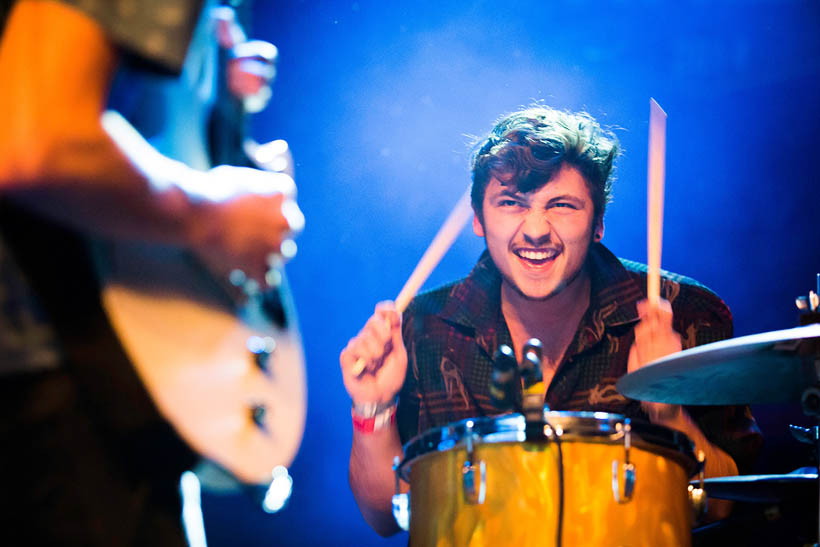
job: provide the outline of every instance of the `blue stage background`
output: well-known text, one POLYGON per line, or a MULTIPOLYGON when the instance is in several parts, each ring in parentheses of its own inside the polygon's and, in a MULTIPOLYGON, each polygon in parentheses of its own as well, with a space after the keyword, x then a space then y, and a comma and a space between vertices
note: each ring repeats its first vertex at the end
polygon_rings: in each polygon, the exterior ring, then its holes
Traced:
MULTIPOLYGON (((257 140, 288 139, 295 156, 299 201, 308 219, 298 257, 287 267, 299 312, 307 359, 309 400, 305 439, 293 467, 294 495, 287 509, 268 516, 240 495, 210 494, 203 499, 210 545, 405 545, 406 534, 383 541, 362 521, 347 483, 347 465, 351 436, 349 402, 339 374, 338 353, 371 313, 377 301, 394 298, 450 209, 468 185, 469 136, 484 134, 499 115, 536 101, 571 110, 584 109, 615 130, 623 146, 604 241, 619 257, 646 259, 646 164, 649 100, 653 96, 668 113, 668 126, 663 268, 698 279, 721 295, 734 311, 737 336, 796 326, 795 296, 808 293, 820 268, 820 240, 817 162, 820 152, 820 5, 817 1, 659 0, 597 2, 590 0, 496 2, 256 1, 252 36, 272 41, 281 51, 273 104, 253 121, 257 140)), ((795 403, 753 407, 768 440, 758 472, 783 473, 810 463, 808 451, 788 436, 788 423, 808 424, 795 403)), ((484 244, 466 230, 424 287, 430 288, 468 273, 484 244)))

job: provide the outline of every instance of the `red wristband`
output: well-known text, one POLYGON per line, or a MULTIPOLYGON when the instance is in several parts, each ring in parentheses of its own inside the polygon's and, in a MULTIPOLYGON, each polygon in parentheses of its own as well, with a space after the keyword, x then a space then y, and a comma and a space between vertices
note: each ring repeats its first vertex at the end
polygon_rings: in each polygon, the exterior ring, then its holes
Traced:
POLYGON ((396 419, 396 406, 392 405, 371 417, 363 417, 359 415, 353 409, 351 413, 354 430, 363 433, 372 433, 395 423, 396 419))

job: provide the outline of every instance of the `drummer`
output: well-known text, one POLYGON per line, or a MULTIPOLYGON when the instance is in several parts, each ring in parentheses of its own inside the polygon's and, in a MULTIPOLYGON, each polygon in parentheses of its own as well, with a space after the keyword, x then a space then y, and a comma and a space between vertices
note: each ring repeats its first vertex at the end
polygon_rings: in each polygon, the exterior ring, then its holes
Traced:
MULTIPOLYGON (((466 278, 417 296, 400 317, 392 302, 383 302, 339 356, 345 386, 353 401, 353 437, 350 465, 350 485, 364 518, 379 534, 390 535, 398 530, 390 509, 395 480, 391 467, 393 457, 402 455, 402 444, 426 430, 466 418, 498 414, 489 394, 493 355, 501 343, 513 347, 519 360, 524 342, 534 337, 542 341, 545 402, 551 410, 610 412, 683 431, 706 455, 706 476, 731 476, 750 471, 762 439, 748 407, 691 407, 629 400, 617 393, 614 383, 623 375, 667 354, 732 337, 732 313, 718 296, 692 279, 662 271, 660 304, 652 307, 646 299, 646 266, 617 258, 603 245, 605 208, 610 198, 611 173, 618 150, 617 140, 586 113, 568 113, 539 105, 503 117, 477 146, 472 163, 473 231, 485 240, 487 248, 466 278), (356 363, 368 363, 360 375, 356 363)), ((712 517, 724 517, 729 507, 712 504, 712 517)))

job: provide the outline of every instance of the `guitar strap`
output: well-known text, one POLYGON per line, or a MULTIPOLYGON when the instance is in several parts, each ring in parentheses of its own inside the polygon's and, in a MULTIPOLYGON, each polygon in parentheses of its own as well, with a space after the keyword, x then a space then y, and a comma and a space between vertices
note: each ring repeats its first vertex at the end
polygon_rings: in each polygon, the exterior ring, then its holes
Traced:
POLYGON ((148 472, 153 476, 177 476, 196 461, 196 457, 161 416, 127 357, 102 308, 99 288, 88 243, 74 231, 31 213, 9 202, 0 200, 0 230, 8 247, 33 289, 56 331, 64 358, 64 366, 75 383, 88 414, 115 451, 115 455, 136 473, 148 472))

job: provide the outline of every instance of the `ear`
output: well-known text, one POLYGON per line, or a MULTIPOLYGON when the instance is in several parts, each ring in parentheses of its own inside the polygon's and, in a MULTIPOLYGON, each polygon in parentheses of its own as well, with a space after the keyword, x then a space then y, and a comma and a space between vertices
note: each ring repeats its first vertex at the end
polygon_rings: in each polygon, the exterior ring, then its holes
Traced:
POLYGON ((604 226, 603 219, 601 216, 595 223, 593 234, 593 239, 595 242, 599 242, 603 239, 604 233, 604 226))
POLYGON ((473 221, 472 226, 473 224, 473 230, 475 234, 480 237, 485 237, 483 226, 481 222, 478 217, 478 215, 474 213, 473 221))

